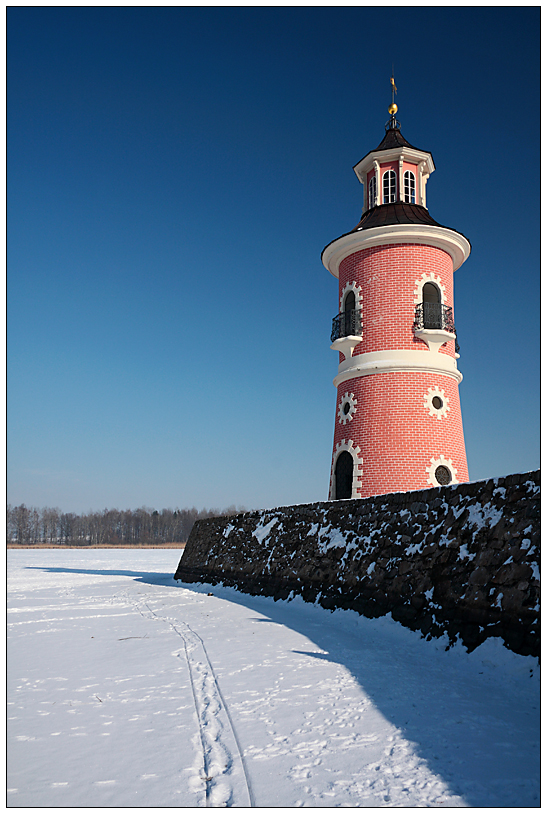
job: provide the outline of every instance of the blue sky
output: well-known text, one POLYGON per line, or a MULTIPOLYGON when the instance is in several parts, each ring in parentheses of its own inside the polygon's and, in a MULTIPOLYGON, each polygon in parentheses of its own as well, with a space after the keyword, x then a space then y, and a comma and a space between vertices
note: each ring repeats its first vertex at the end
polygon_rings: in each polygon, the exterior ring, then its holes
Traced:
POLYGON ((337 310, 337 283, 319 261, 323 246, 358 223, 363 193, 351 167, 382 139, 390 96, 389 76, 394 62, 402 133, 410 143, 433 154, 437 170, 428 183, 428 208, 434 219, 467 235, 473 253, 455 277, 455 312, 464 378, 460 388, 470 479, 475 480, 539 467, 539 291, 540 7, 344 7, 70 7, 8 7, 8 501, 78 512, 109 507, 267 507, 327 499, 335 411, 337 356, 329 347, 330 323, 337 310))

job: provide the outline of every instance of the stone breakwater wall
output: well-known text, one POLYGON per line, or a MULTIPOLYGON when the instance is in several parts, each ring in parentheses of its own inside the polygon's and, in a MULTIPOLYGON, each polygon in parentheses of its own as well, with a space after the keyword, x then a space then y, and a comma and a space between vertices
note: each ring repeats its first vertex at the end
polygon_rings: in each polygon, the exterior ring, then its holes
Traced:
POLYGON ((352 609, 370 618, 391 613, 394 619, 430 638, 448 634, 451 644, 459 638, 470 651, 491 636, 501 637, 509 648, 518 654, 539 656, 539 558, 540 548, 539 471, 483 481, 368 498, 298 505, 198 521, 194 525, 174 578, 186 582, 222 583, 254 595, 261 594, 284 600, 295 594, 330 609, 352 609))

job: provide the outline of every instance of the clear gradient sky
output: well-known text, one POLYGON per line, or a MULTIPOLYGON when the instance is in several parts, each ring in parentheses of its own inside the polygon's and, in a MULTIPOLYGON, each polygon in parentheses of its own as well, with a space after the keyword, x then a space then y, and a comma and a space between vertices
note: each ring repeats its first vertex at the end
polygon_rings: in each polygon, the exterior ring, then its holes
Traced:
POLYGON ((337 311, 337 282, 320 263, 322 247, 358 223, 363 191, 351 167, 382 140, 390 97, 389 77, 394 62, 402 133, 410 143, 433 154, 437 170, 428 183, 428 209, 437 222, 463 232, 473 244, 470 258, 455 275, 455 319, 461 350, 461 404, 471 480, 530 470, 539 466, 539 311, 540 7, 202 7, 8 7, 8 501, 78 512, 109 507, 267 507, 327 499, 335 412, 337 356, 329 347, 331 320, 337 311))

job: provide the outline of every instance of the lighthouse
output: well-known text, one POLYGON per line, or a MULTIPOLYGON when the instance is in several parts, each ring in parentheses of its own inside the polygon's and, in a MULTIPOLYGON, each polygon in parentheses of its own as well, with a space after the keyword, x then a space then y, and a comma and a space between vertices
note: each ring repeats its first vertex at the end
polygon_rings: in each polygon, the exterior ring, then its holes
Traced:
POLYGON ((367 153, 353 168, 365 191, 362 216, 356 227, 329 243, 322 252, 322 263, 339 282, 337 315, 333 321, 330 347, 339 352, 338 372, 334 380, 337 396, 329 497, 330 501, 414 490, 468 481, 468 473, 458 388, 463 376, 458 369, 459 349, 454 321, 453 274, 468 258, 471 246, 464 234, 436 222, 427 211, 426 184, 435 167, 431 153, 412 146, 402 135, 393 94, 384 136, 377 148, 367 153))

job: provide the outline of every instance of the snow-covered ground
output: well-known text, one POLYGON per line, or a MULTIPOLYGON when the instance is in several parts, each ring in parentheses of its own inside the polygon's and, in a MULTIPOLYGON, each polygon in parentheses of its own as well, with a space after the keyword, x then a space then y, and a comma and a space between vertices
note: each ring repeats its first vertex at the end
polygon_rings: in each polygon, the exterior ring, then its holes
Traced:
POLYGON ((329 612, 301 601, 279 602, 225 588, 175 583, 172 577, 181 554, 176 550, 54 550, 8 551, 8 805, 15 807, 319 806, 324 807, 539 806, 539 679, 536 661, 509 653, 494 639, 469 655, 461 647, 446 651, 443 641, 428 642, 387 618, 369 621, 350 611, 329 612))

